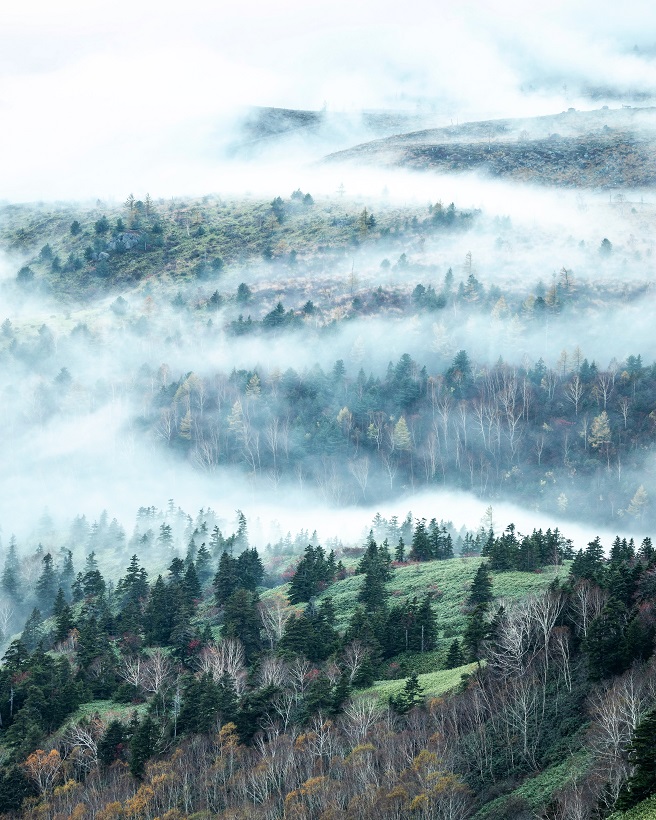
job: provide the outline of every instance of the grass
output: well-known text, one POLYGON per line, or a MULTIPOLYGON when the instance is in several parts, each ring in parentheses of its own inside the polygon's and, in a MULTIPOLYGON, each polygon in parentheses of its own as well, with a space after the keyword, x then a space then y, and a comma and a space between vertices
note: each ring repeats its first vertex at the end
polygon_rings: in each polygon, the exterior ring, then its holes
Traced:
POLYGON ((83 704, 70 716, 66 723, 59 731, 64 732, 68 726, 93 717, 97 715, 103 722, 108 723, 113 720, 118 720, 123 722, 127 722, 135 711, 140 715, 144 715, 149 704, 123 704, 117 703, 111 700, 95 700, 83 704))
MULTIPOLYGON (((465 627, 466 617, 463 607, 471 582, 482 559, 478 557, 471 557, 404 565, 396 568, 392 579, 387 585, 390 604, 416 596, 421 597, 430 591, 433 595, 440 639, 445 640, 461 635, 465 627)), ((521 572, 493 573, 493 593, 496 600, 511 601, 544 590, 556 577, 566 575, 567 567, 546 567, 542 572, 529 573, 521 572)), ((364 576, 359 575, 347 578, 332 585, 320 596, 332 598, 337 618, 337 626, 340 631, 344 631, 357 604, 357 597, 364 576)))
MULTIPOLYGON (((473 663, 452 669, 436 671, 418 675, 419 682, 426 697, 437 697, 458 686, 461 682, 462 675, 472 673, 477 667, 477 663, 473 663)), ((397 696, 405 686, 406 679, 388 681, 376 681, 372 687, 358 692, 358 696, 374 696, 386 701, 390 695, 397 696)))

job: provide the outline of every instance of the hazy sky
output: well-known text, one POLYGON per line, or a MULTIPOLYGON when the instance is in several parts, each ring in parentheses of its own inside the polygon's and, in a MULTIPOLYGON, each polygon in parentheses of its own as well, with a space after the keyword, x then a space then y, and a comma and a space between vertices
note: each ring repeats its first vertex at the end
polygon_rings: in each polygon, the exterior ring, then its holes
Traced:
POLYGON ((344 110, 379 107, 431 108, 446 119, 519 113, 550 113, 578 103, 581 86, 609 84, 622 90, 656 88, 656 69, 646 54, 656 19, 653 4, 636 0, 626 4, 547 1, 527 5, 513 0, 454 4, 429 0, 366 0, 357 4, 343 0, 214 2, 194 0, 172 7, 146 0, 116 0, 109 6, 81 0, 27 0, 20 4, 4 4, 0 16, 0 175, 5 199, 19 200, 117 196, 144 188, 155 196, 204 191, 203 186, 220 187, 221 177, 215 159, 220 141, 233 120, 229 113, 236 105, 266 105, 344 110))

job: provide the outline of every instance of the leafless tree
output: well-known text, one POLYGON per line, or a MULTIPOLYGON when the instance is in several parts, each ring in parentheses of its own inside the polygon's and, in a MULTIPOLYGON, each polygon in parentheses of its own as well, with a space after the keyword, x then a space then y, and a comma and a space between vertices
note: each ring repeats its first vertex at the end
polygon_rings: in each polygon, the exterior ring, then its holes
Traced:
POLYGON ((140 688, 143 680, 143 662, 140 656, 125 656, 122 661, 117 670, 119 677, 136 688, 140 688))
POLYGON ((142 687, 147 692, 155 694, 159 692, 162 687, 170 677, 173 672, 173 666, 170 659, 160 648, 155 648, 143 665, 142 676, 142 687))
POLYGON ((596 378, 595 385, 595 392, 598 397, 600 397, 603 403, 603 409, 607 409, 607 403, 614 389, 614 377, 609 373, 599 373, 596 378))
POLYGON ((575 626, 576 633, 579 637, 586 638, 591 622, 600 615, 607 601, 608 595, 597 586, 585 578, 577 583, 570 597, 569 604, 570 616, 575 626))
POLYGON ((343 722, 344 730, 354 746, 364 742, 370 730, 380 718, 382 709, 378 700, 371 697, 358 697, 348 702, 343 711, 343 722))
POLYGON ((369 654, 369 648, 358 639, 354 639, 345 647, 342 658, 345 667, 349 673, 349 682, 351 685, 359 670, 369 654))
POLYGON ((285 627, 290 618, 294 613, 294 609, 287 604, 286 599, 281 596, 277 595, 274 597, 268 598, 260 602, 258 608, 263 627, 269 641, 271 650, 273 650, 283 635, 285 627))
POLYGON ((584 390, 584 386, 578 374, 576 374, 565 388, 564 393, 565 397, 574 405, 576 415, 578 416, 580 401, 583 395, 584 390))
POLYGON ((354 477, 360 488, 362 493, 363 501, 366 497, 366 491, 369 473, 369 460, 367 456, 363 456, 349 461, 348 466, 349 470, 354 477))
POLYGON ((274 656, 268 656, 262 661, 259 671, 260 684, 264 687, 272 685, 281 688, 286 681, 288 676, 287 668, 285 664, 281 659, 274 656))

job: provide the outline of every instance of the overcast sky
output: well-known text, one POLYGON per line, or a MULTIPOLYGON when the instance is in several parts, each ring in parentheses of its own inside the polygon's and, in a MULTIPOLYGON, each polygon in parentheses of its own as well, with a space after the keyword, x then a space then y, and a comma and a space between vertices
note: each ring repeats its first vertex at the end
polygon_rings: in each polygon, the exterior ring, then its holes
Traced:
POLYGON ((0 175, 3 198, 16 200, 125 196, 132 190, 161 197, 177 193, 200 193, 220 182, 214 156, 233 119, 230 112, 240 104, 348 110, 385 107, 432 110, 445 117, 464 119, 525 113, 553 113, 568 105, 582 105, 581 88, 606 84, 625 92, 656 89, 656 65, 648 53, 656 43, 656 10, 653 3, 631 0, 628 4, 550 0, 527 5, 514 0, 469 3, 428 0, 312 0, 243 0, 239 3, 191 0, 173 7, 145 0, 116 0, 108 5, 79 0, 28 0, 4 5, 0 13, 0 175))

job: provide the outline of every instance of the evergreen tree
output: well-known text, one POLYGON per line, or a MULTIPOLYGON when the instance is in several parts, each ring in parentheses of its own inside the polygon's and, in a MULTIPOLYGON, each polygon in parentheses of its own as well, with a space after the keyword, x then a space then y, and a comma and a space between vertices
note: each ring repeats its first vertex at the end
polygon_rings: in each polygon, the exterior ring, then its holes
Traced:
POLYGON ((126 575, 119 580, 116 589, 116 593, 120 601, 121 607, 125 607, 129 603, 134 603, 139 604, 147 598, 149 589, 147 580, 148 576, 147 571, 140 565, 138 557, 134 554, 126 571, 126 575))
POLYGON ((463 636, 463 645, 466 650, 471 661, 477 661, 481 659, 484 642, 489 637, 489 625, 487 619, 487 604, 478 603, 468 617, 465 632, 463 636))
POLYGON ((247 660, 252 660, 253 656, 262 649, 262 643, 260 635, 261 627, 261 621, 258 609, 259 598, 256 593, 243 589, 237 589, 226 601, 224 609, 224 631, 225 637, 239 639, 243 644, 247 660))
POLYGON ((56 575, 51 554, 48 553, 42 557, 42 563, 43 567, 42 572, 36 583, 35 587, 37 604, 43 613, 47 616, 51 614, 54 601, 58 588, 56 575))
POLYGON ((390 704, 394 710, 400 714, 404 714, 414 707, 423 702, 423 689, 419 682, 417 673, 413 671, 407 680, 403 690, 396 697, 390 696, 390 704))
POLYGON ((160 574, 151 589, 144 613, 143 623, 147 644, 165 645, 169 643, 173 626, 174 615, 170 603, 170 594, 160 574))
POLYGON ((28 618, 22 631, 21 640, 28 651, 32 651, 43 638, 43 620, 41 612, 38 608, 34 608, 28 618))
POLYGON ((213 582, 217 604, 222 607, 239 586, 239 580, 237 572, 237 560, 231 557, 227 552, 223 552, 220 557, 218 569, 213 582))
POLYGON ((67 598, 70 597, 73 583, 75 578, 75 574, 73 560, 73 555, 71 549, 66 549, 64 552, 64 560, 59 575, 59 585, 63 590, 67 598))
POLYGON ((19 576, 20 564, 17 554, 15 537, 12 535, 9 542, 9 546, 0 583, 2 589, 13 601, 18 602, 21 600, 21 593, 19 576))
POLYGON ((470 610, 480 604, 486 606, 491 603, 493 599, 492 586, 492 579, 489 572, 488 563, 484 561, 480 564, 474 577, 466 603, 466 605, 470 610))
POLYGON ((431 550, 431 545, 426 527, 426 519, 417 520, 412 539, 412 543, 409 558, 414 561, 427 561, 434 557, 431 550))
POLYGON ((54 639, 56 643, 66 640, 74 626, 72 611, 65 598, 63 590, 60 586, 55 602, 53 610, 56 621, 54 639))
POLYGON ((458 668, 464 664, 465 660, 459 640, 456 638, 451 644, 448 651, 445 668, 448 669, 458 668))
POLYGON ((131 774, 138 779, 142 779, 147 761, 154 754, 157 735, 157 728, 155 722, 148 714, 141 723, 137 723, 133 728, 133 732, 129 747, 129 766, 131 774))
POLYGON ((98 743, 97 749, 99 762, 105 766, 109 766, 117 760, 123 760, 125 755, 127 743, 129 739, 129 733, 127 728, 124 724, 117 720, 112 720, 108 725, 104 733, 98 743))
POLYGON ((256 548, 246 549, 237 557, 236 570, 238 581, 238 586, 253 592, 262 582, 264 575, 264 568, 256 548))
POLYGON ((212 576, 212 560, 211 555, 204 542, 202 542, 198 550, 196 558, 196 571, 201 588, 205 587, 212 576))
POLYGON ((634 733, 629 751, 629 759, 633 767, 633 771, 623 789, 616 807, 624 811, 629 809, 656 793, 656 709, 651 709, 641 720, 634 733))

